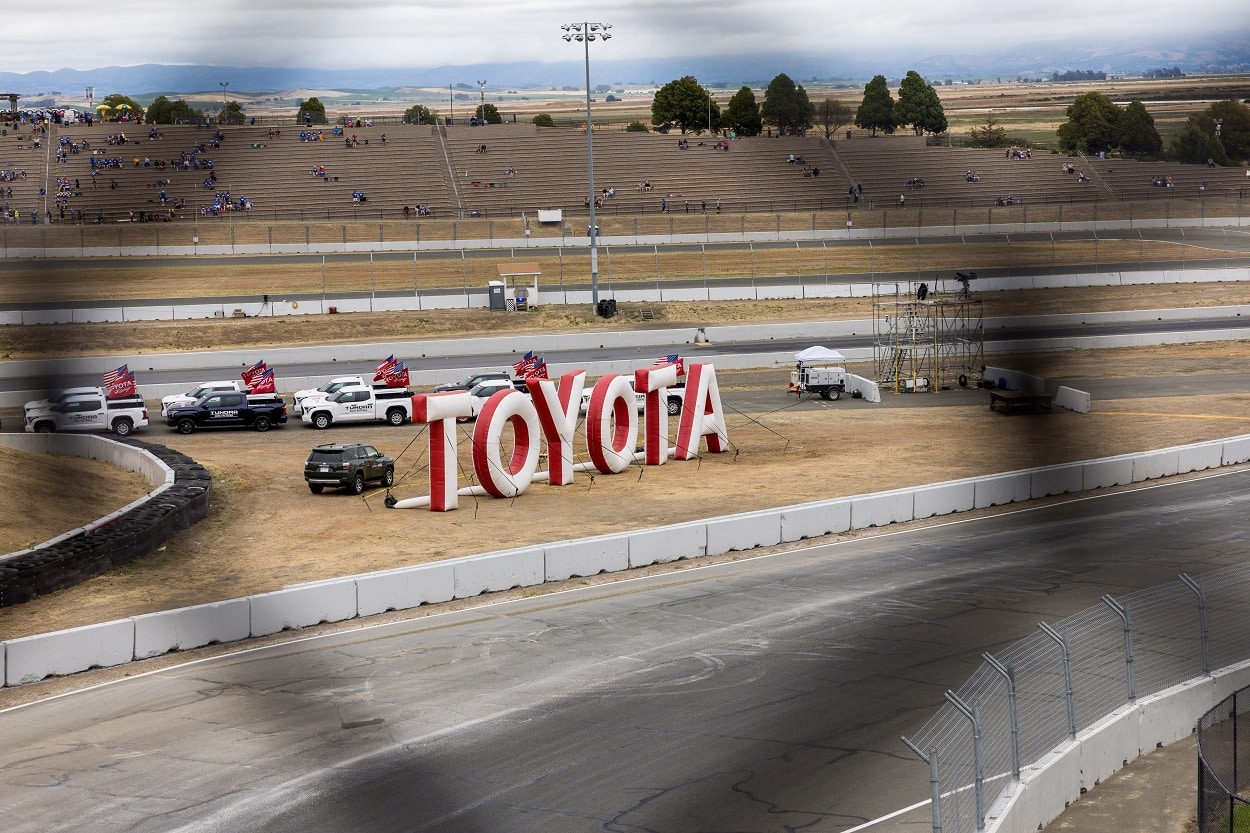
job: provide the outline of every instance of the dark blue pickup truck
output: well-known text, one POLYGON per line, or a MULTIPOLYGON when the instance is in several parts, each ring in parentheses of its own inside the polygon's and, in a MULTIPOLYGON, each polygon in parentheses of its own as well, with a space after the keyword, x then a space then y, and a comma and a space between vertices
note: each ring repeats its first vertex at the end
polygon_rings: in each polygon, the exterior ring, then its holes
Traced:
POLYGON ((262 432, 287 421, 286 404, 282 399, 271 395, 252 395, 241 392, 216 392, 204 396, 191 405, 172 407, 166 411, 165 422, 184 434, 190 434, 198 428, 217 427, 249 427, 262 432))

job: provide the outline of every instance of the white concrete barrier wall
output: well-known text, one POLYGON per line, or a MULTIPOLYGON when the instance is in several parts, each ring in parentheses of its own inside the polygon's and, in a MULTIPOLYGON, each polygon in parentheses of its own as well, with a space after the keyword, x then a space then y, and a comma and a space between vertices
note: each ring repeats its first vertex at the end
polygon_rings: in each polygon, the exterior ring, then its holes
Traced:
POLYGON ((1088 413, 1091 408, 1091 397, 1089 393, 1066 386, 1058 386, 1053 401, 1055 405, 1077 413, 1088 413))
POLYGON ((895 523, 913 520, 914 498, 912 490, 903 489, 893 491, 850 497, 851 509, 851 525, 853 529, 864 529, 875 526, 885 526, 895 523))
POLYGON ((134 641, 134 623, 128 619, 87 626, 11 640, 7 642, 5 654, 5 685, 12 686, 35 682, 50 676, 62 676, 98 667, 109 667, 133 661, 134 641))
POLYGON ((775 546, 781 542, 781 524, 779 510, 763 510, 761 511, 710 519, 706 521, 707 533, 706 555, 718 555, 733 551, 743 551, 761 547, 775 546))
POLYGON ((1029 471, 1020 471, 1001 474, 976 479, 974 490, 974 508, 984 508, 1029 500, 1031 496, 1031 477, 1029 471))
POLYGON ((1032 498, 1038 498, 1082 491, 1084 475, 1082 463, 1071 463, 1031 470, 1030 493, 1032 498))
POLYGON ((391 610, 403 610, 417 607, 421 605, 449 601, 455 598, 454 586, 455 568, 450 561, 366 574, 355 578, 357 593, 357 613, 361 616, 371 616, 391 610))
POLYGON ((543 583, 545 575, 545 552, 543 546, 536 546, 502 551, 454 560, 454 598, 468 598, 486 592, 496 592, 518 587, 526 587, 543 583))
POLYGON ((1009 369, 987 366, 983 372, 983 378, 994 383, 996 387, 1001 383, 1005 385, 1007 389, 1020 391, 1031 394, 1040 394, 1044 392, 1045 380, 1037 376, 1009 369))
POLYGON ((701 521, 633 531, 627 534, 628 542, 629 566, 633 568, 684 559, 701 557, 707 554, 707 525, 701 521))
POLYGON ((544 548, 545 581, 559 581, 573 577, 583 577, 596 575, 602 572, 619 572, 629 568, 629 537, 623 533, 561 542, 548 545, 544 548))
POLYGON ((1178 471, 1185 472, 1200 471, 1220 467, 1222 463, 1224 440, 1218 440, 1184 446, 1178 450, 1178 471))
POLYGON ((251 635, 250 603, 247 597, 131 617, 134 627, 133 659, 143 659, 174 651, 187 650, 215 643, 226 643, 244 640, 251 635))
POLYGON ((357 614, 356 585, 351 578, 287 588, 277 591, 249 596, 251 617, 251 636, 261 636, 276 633, 288 629, 297 629, 326 622, 336 622, 355 618, 357 614))
POLYGON ((1134 465, 1133 482, 1140 482, 1174 475, 1178 473, 1179 455, 1177 448, 1169 448, 1145 452, 1134 457, 1134 465))
POLYGON ((1129 454, 1117 457, 1107 458, 1085 462, 1082 467, 1082 490, 1087 491, 1100 488, 1107 488, 1120 485, 1127 485, 1133 483, 1133 459, 1129 454))
POLYGON ((1227 466, 1250 461, 1250 435, 1237 438, 1231 438, 1223 442, 1222 465, 1227 466))
POLYGON ((975 505, 975 482, 971 480, 963 480, 918 487, 913 490, 913 519, 921 519, 958 512, 971 510, 975 505))
POLYGON ((851 500, 844 498, 781 508, 781 541, 787 543, 848 531, 851 527, 851 500))

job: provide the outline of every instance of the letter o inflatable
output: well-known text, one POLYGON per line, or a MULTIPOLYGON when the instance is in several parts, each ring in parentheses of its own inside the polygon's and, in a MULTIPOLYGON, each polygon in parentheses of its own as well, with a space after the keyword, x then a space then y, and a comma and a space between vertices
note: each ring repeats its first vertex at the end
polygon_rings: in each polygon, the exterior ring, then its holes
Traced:
POLYGON ((531 399, 514 390, 505 390, 496 393, 488 399, 477 419, 473 434, 473 468, 479 482, 492 497, 513 498, 525 491, 532 481, 538 465, 540 427, 536 409, 531 399), (511 425, 515 436, 511 458, 506 465, 501 458, 501 437, 506 425, 511 425))
POLYGON ((633 461, 637 442, 638 417, 635 402, 634 391, 627 378, 618 374, 610 374, 601 378, 593 389, 588 408, 586 423, 588 453, 597 470, 606 474, 623 472, 633 461))

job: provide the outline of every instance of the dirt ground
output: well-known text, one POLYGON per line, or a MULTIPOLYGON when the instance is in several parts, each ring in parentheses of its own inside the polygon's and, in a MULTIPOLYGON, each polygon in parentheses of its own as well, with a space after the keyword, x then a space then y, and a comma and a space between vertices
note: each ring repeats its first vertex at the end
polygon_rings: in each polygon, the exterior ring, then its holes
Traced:
MULTIPOLYGON (((535 485, 514 500, 463 498, 459 511, 386 510, 379 491, 356 498, 337 492, 311 495, 302 481, 302 463, 312 445, 329 441, 366 441, 397 458, 397 497, 428 493, 427 436, 415 427, 340 428, 318 433, 297 422, 264 435, 246 431, 181 435, 156 424, 141 437, 178 449, 205 465, 215 477, 211 516, 151 556, 76 587, 16 607, 0 609, 0 640, 175 607, 269 591, 293 584, 551 540, 623 530, 1000 471, 1250 433, 1250 394, 1227 395, 1214 387, 1209 395, 1095 402, 1094 412, 1002 416, 988 410, 986 392, 973 390, 924 394, 943 407, 902 407, 906 394, 877 406, 853 399, 799 401, 785 393, 789 367, 718 374, 729 412, 730 452, 610 476, 579 474, 571 487, 535 485), (733 410, 739 394, 767 404, 746 414, 733 410)), ((1029 357, 1033 371, 1074 378, 1212 374, 1243 369, 1250 358, 1250 341, 1157 348, 1051 353, 1029 357)), ((0 488, 12 496, 28 486, 19 461, 0 467, 0 488)), ((98 515, 122 504, 110 487, 94 491, 98 515)), ((16 540, 31 537, 49 521, 33 516, 16 540)), ((462 426, 461 453, 466 460, 469 426, 462 426)), ((579 435, 574 448, 584 458, 585 440, 579 435)), ((58 494, 59 480, 44 494, 58 494)))
POLYGON ((0 552, 7 553, 22 550, 93 521, 147 494, 152 486, 140 475, 101 461, 78 458, 35 455, 0 446, 0 468, 5 510, 0 515, 0 552))

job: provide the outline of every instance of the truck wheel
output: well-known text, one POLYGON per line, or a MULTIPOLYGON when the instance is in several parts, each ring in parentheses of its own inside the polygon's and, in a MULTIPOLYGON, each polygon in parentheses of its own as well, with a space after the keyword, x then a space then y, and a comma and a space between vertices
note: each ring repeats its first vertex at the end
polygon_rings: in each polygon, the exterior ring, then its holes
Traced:
POLYGON ((830 389, 829 395, 825 398, 832 400, 839 400, 842 393, 842 390, 838 388, 830 389))
POLYGON ((820 397, 825 400, 831 400, 833 392, 827 388, 819 391, 820 397))
POLYGON ((395 427, 402 426, 407 418, 402 408, 393 408, 387 414, 387 420, 390 425, 395 427))
POLYGON ((394 471, 393 467, 387 467, 382 479, 382 485, 389 488, 394 485, 394 471))
POLYGON ((41 422, 36 425, 35 431, 38 433, 51 433, 55 430, 53 422, 41 422))
POLYGON ((680 414, 682 405, 681 400, 671 396, 667 401, 666 409, 669 416, 676 416, 680 414))
POLYGON ((131 420, 123 417, 117 420, 113 426, 113 430, 118 436, 123 437, 129 436, 132 432, 133 428, 133 424, 131 420))
POLYGON ((271 426, 271 422, 269 417, 262 415, 258 415, 255 420, 254 425, 255 430, 259 432, 265 432, 269 430, 271 426))
POLYGON ((314 428, 319 429, 324 429, 328 428, 332 421, 327 413, 317 413, 312 418, 311 422, 314 428))
POLYGON ((196 428, 194 420, 187 418, 183 418, 178 421, 176 426, 179 433, 184 434, 192 434, 196 428))
POLYGON ((323 490, 324 486, 321 484, 312 483, 308 483, 308 487, 313 494, 321 494, 323 490))
POLYGON ((357 472, 352 481, 349 488, 354 495, 361 495, 365 489, 365 480, 363 472, 357 472))

